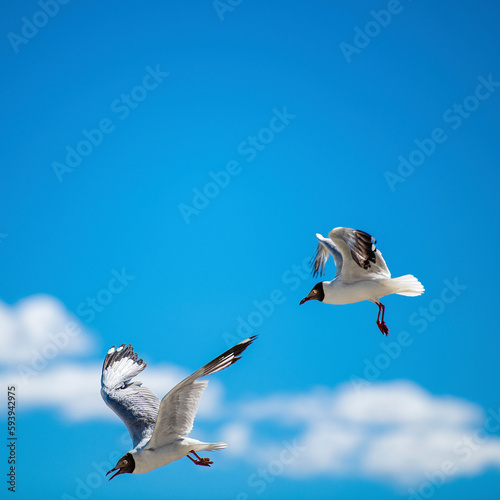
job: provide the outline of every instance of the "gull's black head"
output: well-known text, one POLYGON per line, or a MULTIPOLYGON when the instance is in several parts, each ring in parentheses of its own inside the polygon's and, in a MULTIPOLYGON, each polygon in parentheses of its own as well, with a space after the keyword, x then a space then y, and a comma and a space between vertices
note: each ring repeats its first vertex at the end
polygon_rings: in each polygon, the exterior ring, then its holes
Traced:
POLYGON ((127 453, 117 462, 116 467, 107 472, 106 476, 112 472, 119 470, 112 476, 111 476, 110 480, 120 474, 127 473, 132 473, 135 468, 135 461, 131 453, 127 453))
POLYGON ((321 283, 317 283, 306 297, 300 301, 300 305, 310 300, 316 300, 323 301, 325 296, 323 284, 323 282, 319 282, 321 283))

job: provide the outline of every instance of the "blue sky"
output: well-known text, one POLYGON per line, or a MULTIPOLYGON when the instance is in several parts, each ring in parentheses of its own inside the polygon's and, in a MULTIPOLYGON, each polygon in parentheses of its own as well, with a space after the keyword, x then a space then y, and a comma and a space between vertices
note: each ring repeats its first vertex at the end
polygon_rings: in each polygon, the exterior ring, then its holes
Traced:
MULTIPOLYGON (((498 225, 500 71, 498 26, 500 10, 494 3, 374 2, 189 2, 59 3, 44 1, 4 4, 1 19, 3 69, 1 115, 0 319, 3 387, 17 384, 17 498, 341 498, 498 498, 500 462, 499 338, 496 318, 498 225), (248 334, 260 335, 238 364, 211 378, 192 435, 202 440, 227 440, 228 449, 211 455, 216 463, 209 469, 195 467, 186 459, 144 475, 103 480, 103 469, 132 447, 124 426, 99 398, 100 365, 109 346, 130 342, 149 365, 140 378, 161 397, 179 380, 248 334), (374 235, 393 275, 414 274, 426 286, 423 297, 390 296, 384 300, 390 335, 385 339, 375 326, 377 307, 369 303, 341 306, 298 304, 316 282, 306 266, 317 245, 316 236, 338 226, 356 227, 374 235)), ((333 262, 327 263, 327 277, 335 274, 333 262)))

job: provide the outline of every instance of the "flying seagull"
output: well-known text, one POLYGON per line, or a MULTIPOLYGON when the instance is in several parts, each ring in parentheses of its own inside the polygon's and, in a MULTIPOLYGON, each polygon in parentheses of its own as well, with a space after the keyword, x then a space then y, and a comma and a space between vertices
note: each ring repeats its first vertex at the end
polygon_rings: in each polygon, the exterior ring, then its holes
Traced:
POLYGON ((384 321, 385 306, 380 302, 380 298, 390 294, 396 294, 410 296, 418 296, 424 292, 424 286, 412 275, 406 275, 396 278, 391 278, 391 274, 380 252, 375 246, 376 240, 365 232, 348 228, 338 227, 329 232, 329 239, 324 237, 320 234, 315 234, 319 241, 315 256, 311 261, 313 268, 312 276, 323 275, 326 262, 331 254, 334 259, 336 267, 336 275, 332 281, 324 281, 316 284, 307 296, 301 300, 300 305, 310 300, 317 300, 329 304, 348 304, 368 300, 374 302, 378 307, 377 326, 383 334, 388 335, 389 330, 384 321))
POLYGON ((177 385, 160 401, 151 390, 132 379, 145 369, 147 364, 139 359, 132 346, 123 344, 117 348, 113 347, 108 351, 103 364, 101 383, 101 395, 106 404, 117 414, 127 427, 131 436, 134 448, 125 454, 107 474, 117 471, 109 480, 120 474, 127 473, 139 474, 145 473, 186 456, 196 465, 209 466, 213 463, 209 458, 201 458, 196 452, 220 450, 227 446, 225 442, 207 443, 187 437, 191 430, 201 396, 208 384, 207 380, 199 380, 199 378, 221 371, 237 361, 248 346, 255 340, 256 336, 252 336, 231 348, 192 374, 177 385))

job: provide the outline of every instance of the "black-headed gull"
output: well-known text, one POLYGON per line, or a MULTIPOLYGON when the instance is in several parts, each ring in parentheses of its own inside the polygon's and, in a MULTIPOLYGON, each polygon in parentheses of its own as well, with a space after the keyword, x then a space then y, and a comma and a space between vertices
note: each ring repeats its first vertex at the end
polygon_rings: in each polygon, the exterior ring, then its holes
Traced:
POLYGON ((388 335, 389 330, 384 321, 385 306, 380 302, 380 298, 390 294, 396 294, 410 296, 418 296, 424 292, 424 286, 412 275, 406 275, 396 278, 391 278, 391 274, 380 252, 375 246, 376 240, 365 232, 348 228, 340 227, 330 230, 328 239, 316 233, 319 242, 316 253, 312 261, 314 267, 312 276, 323 275, 324 267, 329 255, 333 256, 336 267, 336 275, 332 281, 324 281, 316 284, 311 291, 299 304, 312 300, 317 300, 329 304, 348 304, 368 300, 374 302, 378 307, 377 325, 383 334, 388 335))
POLYGON ((103 365, 101 381, 101 395, 105 402, 121 419, 127 427, 131 436, 134 448, 124 455, 107 474, 117 471, 110 479, 122 473, 145 473, 186 456, 197 465, 208 466, 213 463, 207 458, 200 458, 196 452, 220 450, 226 447, 226 442, 206 443, 187 437, 191 430, 201 396, 208 384, 207 380, 198 380, 199 378, 221 371, 237 361, 245 349, 255 340, 256 336, 252 336, 228 350, 192 374, 177 385, 160 401, 151 390, 132 379, 145 369, 146 365, 137 355, 131 346, 123 344, 116 349, 114 345, 108 352, 103 365))

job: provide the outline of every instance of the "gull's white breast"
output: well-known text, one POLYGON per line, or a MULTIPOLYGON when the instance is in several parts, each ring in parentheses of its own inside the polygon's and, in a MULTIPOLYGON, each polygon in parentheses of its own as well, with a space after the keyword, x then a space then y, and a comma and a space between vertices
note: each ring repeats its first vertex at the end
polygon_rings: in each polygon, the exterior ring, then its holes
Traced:
POLYGON ((383 278, 359 281, 348 284, 337 278, 330 282, 324 282, 323 285, 325 295, 323 302, 329 304, 341 305, 354 303, 366 300, 377 301, 382 297, 391 293, 391 289, 386 284, 392 280, 389 278, 383 278))
POLYGON ((181 458, 187 454, 186 449, 187 445, 182 438, 159 448, 153 450, 149 449, 141 449, 133 453, 135 464, 134 474, 139 474, 148 472, 154 469, 165 465, 181 458))

